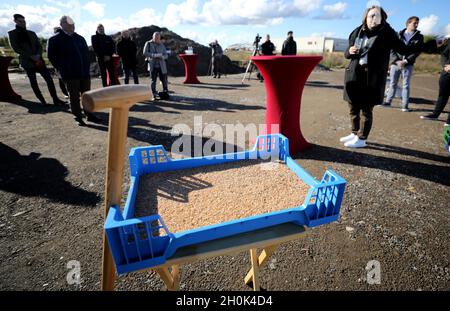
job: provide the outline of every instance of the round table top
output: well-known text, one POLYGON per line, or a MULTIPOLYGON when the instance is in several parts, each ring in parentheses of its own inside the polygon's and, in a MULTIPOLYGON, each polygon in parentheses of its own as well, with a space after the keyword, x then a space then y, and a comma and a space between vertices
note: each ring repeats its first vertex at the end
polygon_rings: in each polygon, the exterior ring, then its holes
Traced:
POLYGON ((282 60, 309 60, 307 59, 315 60, 322 59, 323 57, 319 55, 275 55, 271 56, 254 56, 250 58, 253 60, 258 60, 267 61, 271 60, 271 61, 284 59, 282 60))

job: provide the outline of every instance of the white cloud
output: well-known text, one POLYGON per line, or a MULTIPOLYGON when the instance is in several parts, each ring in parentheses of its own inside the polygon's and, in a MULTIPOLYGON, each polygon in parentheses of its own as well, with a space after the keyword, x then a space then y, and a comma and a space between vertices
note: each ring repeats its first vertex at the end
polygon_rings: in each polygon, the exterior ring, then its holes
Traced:
POLYGON ((164 25, 171 27, 180 24, 224 25, 276 25, 282 23, 284 18, 289 17, 298 17, 305 16, 320 7, 321 0, 296 0, 292 1, 280 0, 249 0, 245 1, 237 0, 208 0, 201 6, 199 0, 187 0, 177 5, 169 4, 164 17, 164 25))
POLYGON ((161 15, 158 15, 154 9, 150 8, 147 8, 143 9, 138 11, 138 12, 131 14, 128 20, 129 26, 130 27, 140 27, 154 25, 161 25, 162 21, 162 19, 161 15))
POLYGON ((320 8, 321 2, 323 1, 319 0, 294 0, 294 5, 297 9, 299 11, 304 13, 304 15, 306 15, 320 8))
POLYGON ((439 19, 439 17, 435 15, 430 15, 420 19, 419 28, 423 34, 428 35, 436 34, 436 30, 439 19))
POLYGON ((348 17, 345 14, 346 9, 348 4, 344 2, 337 2, 337 3, 330 5, 324 5, 323 10, 324 11, 322 15, 318 16, 319 19, 343 19, 348 17))
POLYGON ((450 23, 448 24, 444 27, 442 32, 443 32, 444 35, 446 35, 450 34, 450 23))
POLYGON ((94 1, 89 1, 91 2, 87 2, 82 8, 90 13, 93 17, 97 18, 101 18, 104 17, 105 13, 105 4, 96 2, 94 1))
POLYGON ((61 14, 60 9, 46 5, 33 6, 29 5, 19 5, 15 6, 8 5, 0 7, 0 35, 6 35, 8 31, 15 27, 13 20, 13 14, 18 13, 23 15, 27 23, 27 28, 34 31, 41 36, 48 36, 53 33, 53 27, 59 25, 59 19, 56 14, 61 14))

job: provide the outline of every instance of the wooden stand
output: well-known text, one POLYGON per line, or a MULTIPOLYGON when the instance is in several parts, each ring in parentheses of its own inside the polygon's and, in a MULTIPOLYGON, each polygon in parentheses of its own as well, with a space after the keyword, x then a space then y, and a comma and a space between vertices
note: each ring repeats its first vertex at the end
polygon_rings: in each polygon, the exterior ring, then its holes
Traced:
MULTIPOLYGON (((179 290, 179 265, 208 258, 250 250, 251 268, 244 280, 245 284, 252 284, 254 290, 260 290, 259 275, 260 268, 275 251, 279 244, 285 242, 299 238, 304 231, 304 227, 289 223, 279 225, 250 232, 239 234, 229 237, 179 248, 172 257, 167 260, 162 266, 152 267, 159 275, 165 284, 168 290, 179 290), (261 255, 257 256, 257 249, 262 249, 261 255)), ((124 85, 98 89, 84 93, 82 97, 83 106, 87 111, 94 112, 110 108, 107 163, 106 172, 104 213, 105 219, 111 205, 120 205, 122 189, 125 154, 125 146, 127 135, 129 108, 138 102, 149 99, 150 93, 147 86, 139 85, 124 85)), ((103 233, 103 249, 101 290, 110 291, 114 290, 115 272, 114 264, 105 233, 103 233)))
POLYGON ((178 249, 174 255, 166 261, 164 265, 152 268, 158 273, 169 291, 179 290, 179 267, 180 265, 213 257, 233 254, 250 250, 251 267, 244 279, 244 284, 252 286, 255 291, 260 290, 259 272, 261 267, 266 263, 269 258, 276 250, 279 244, 296 239, 300 238, 306 228, 290 223, 286 223, 277 226, 240 234, 225 238, 188 246, 178 249), (257 249, 263 249, 258 257, 257 253, 257 249), (169 269, 172 269, 170 273, 169 269))

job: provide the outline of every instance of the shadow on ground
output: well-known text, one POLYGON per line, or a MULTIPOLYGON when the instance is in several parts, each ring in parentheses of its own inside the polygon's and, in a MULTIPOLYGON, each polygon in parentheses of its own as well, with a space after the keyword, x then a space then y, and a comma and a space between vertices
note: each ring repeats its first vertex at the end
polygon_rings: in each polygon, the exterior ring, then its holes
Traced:
POLYGON ((130 109, 131 111, 148 112, 162 112, 179 114, 181 112, 167 110, 166 108, 183 111, 187 110, 194 111, 211 111, 232 112, 236 112, 242 110, 261 110, 265 109, 263 106, 235 104, 220 100, 204 98, 196 98, 183 96, 173 95, 170 100, 165 100, 147 101, 134 106, 130 109))
POLYGON ((49 104, 44 106, 37 102, 21 99, 22 100, 12 101, 3 101, 5 102, 26 108, 28 111, 28 113, 35 114, 43 114, 54 113, 64 111, 64 112, 68 112, 68 104, 64 107, 57 106, 49 104))
POLYGON ((0 152, 2 161, 0 163, 0 190, 28 197, 42 197, 55 202, 89 207, 93 207, 98 203, 100 199, 96 193, 87 191, 77 187, 66 181, 65 178, 68 174, 67 168, 57 160, 52 158, 41 158, 39 153, 31 153, 28 155, 21 155, 14 149, 0 142, 0 152))
POLYGON ((305 86, 313 87, 326 88, 332 88, 340 90, 344 90, 344 86, 342 85, 334 85, 327 83, 329 82, 321 81, 307 81, 305 84, 305 86))
MULTIPOLYGON (((409 176, 437 183, 446 186, 450 186, 450 171, 447 166, 434 164, 422 163, 401 159, 368 154, 350 150, 345 150, 319 145, 314 145, 311 149, 305 151, 295 157, 297 159, 308 159, 320 161, 334 162, 381 170, 409 176)), ((402 156, 408 156, 415 157, 419 159, 425 159, 443 163, 450 163, 450 158, 420 151, 399 147, 380 144, 375 144, 371 143, 367 149, 379 150, 396 153, 402 156)))
MULTIPOLYGON (((172 128, 167 126, 151 124, 150 121, 130 116, 127 136, 141 142, 146 143, 143 145, 162 145, 166 151, 171 152, 173 147, 175 153, 188 157, 219 154, 243 151, 243 149, 234 144, 230 144, 212 139, 208 137, 202 137, 191 135, 190 133, 176 134, 172 134, 172 128)), ((108 128, 105 114, 101 114, 102 122, 95 124, 90 123, 86 126, 90 128, 107 132, 108 128)))

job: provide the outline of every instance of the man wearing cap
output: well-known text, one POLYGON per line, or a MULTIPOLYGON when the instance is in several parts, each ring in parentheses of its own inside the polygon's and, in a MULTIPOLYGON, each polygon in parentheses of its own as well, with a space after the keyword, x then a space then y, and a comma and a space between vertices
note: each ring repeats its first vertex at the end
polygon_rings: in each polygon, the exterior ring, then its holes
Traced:
MULTIPOLYGON (((85 126, 80 103, 80 96, 85 92, 90 90, 90 69, 89 52, 87 44, 84 38, 76 33, 74 21, 68 16, 63 16, 60 20, 60 24, 62 31, 53 36, 48 40, 47 53, 50 61, 61 76, 67 87, 69 94, 71 111, 75 118, 75 120, 79 126, 85 126)), ((87 111, 84 111, 88 121, 95 122, 101 121, 95 115, 87 111)))
POLYGON ((64 106, 65 102, 61 100, 57 97, 55 86, 49 71, 46 66, 42 56, 42 48, 38 38, 35 32, 26 29, 26 25, 25 16, 18 14, 14 14, 14 21, 16 25, 15 29, 8 32, 10 44, 12 48, 19 56, 19 60, 22 67, 25 70, 30 82, 30 84, 34 93, 42 105, 48 105, 39 88, 36 77, 36 73, 40 73, 46 82, 51 96, 52 96, 54 104, 64 106))

